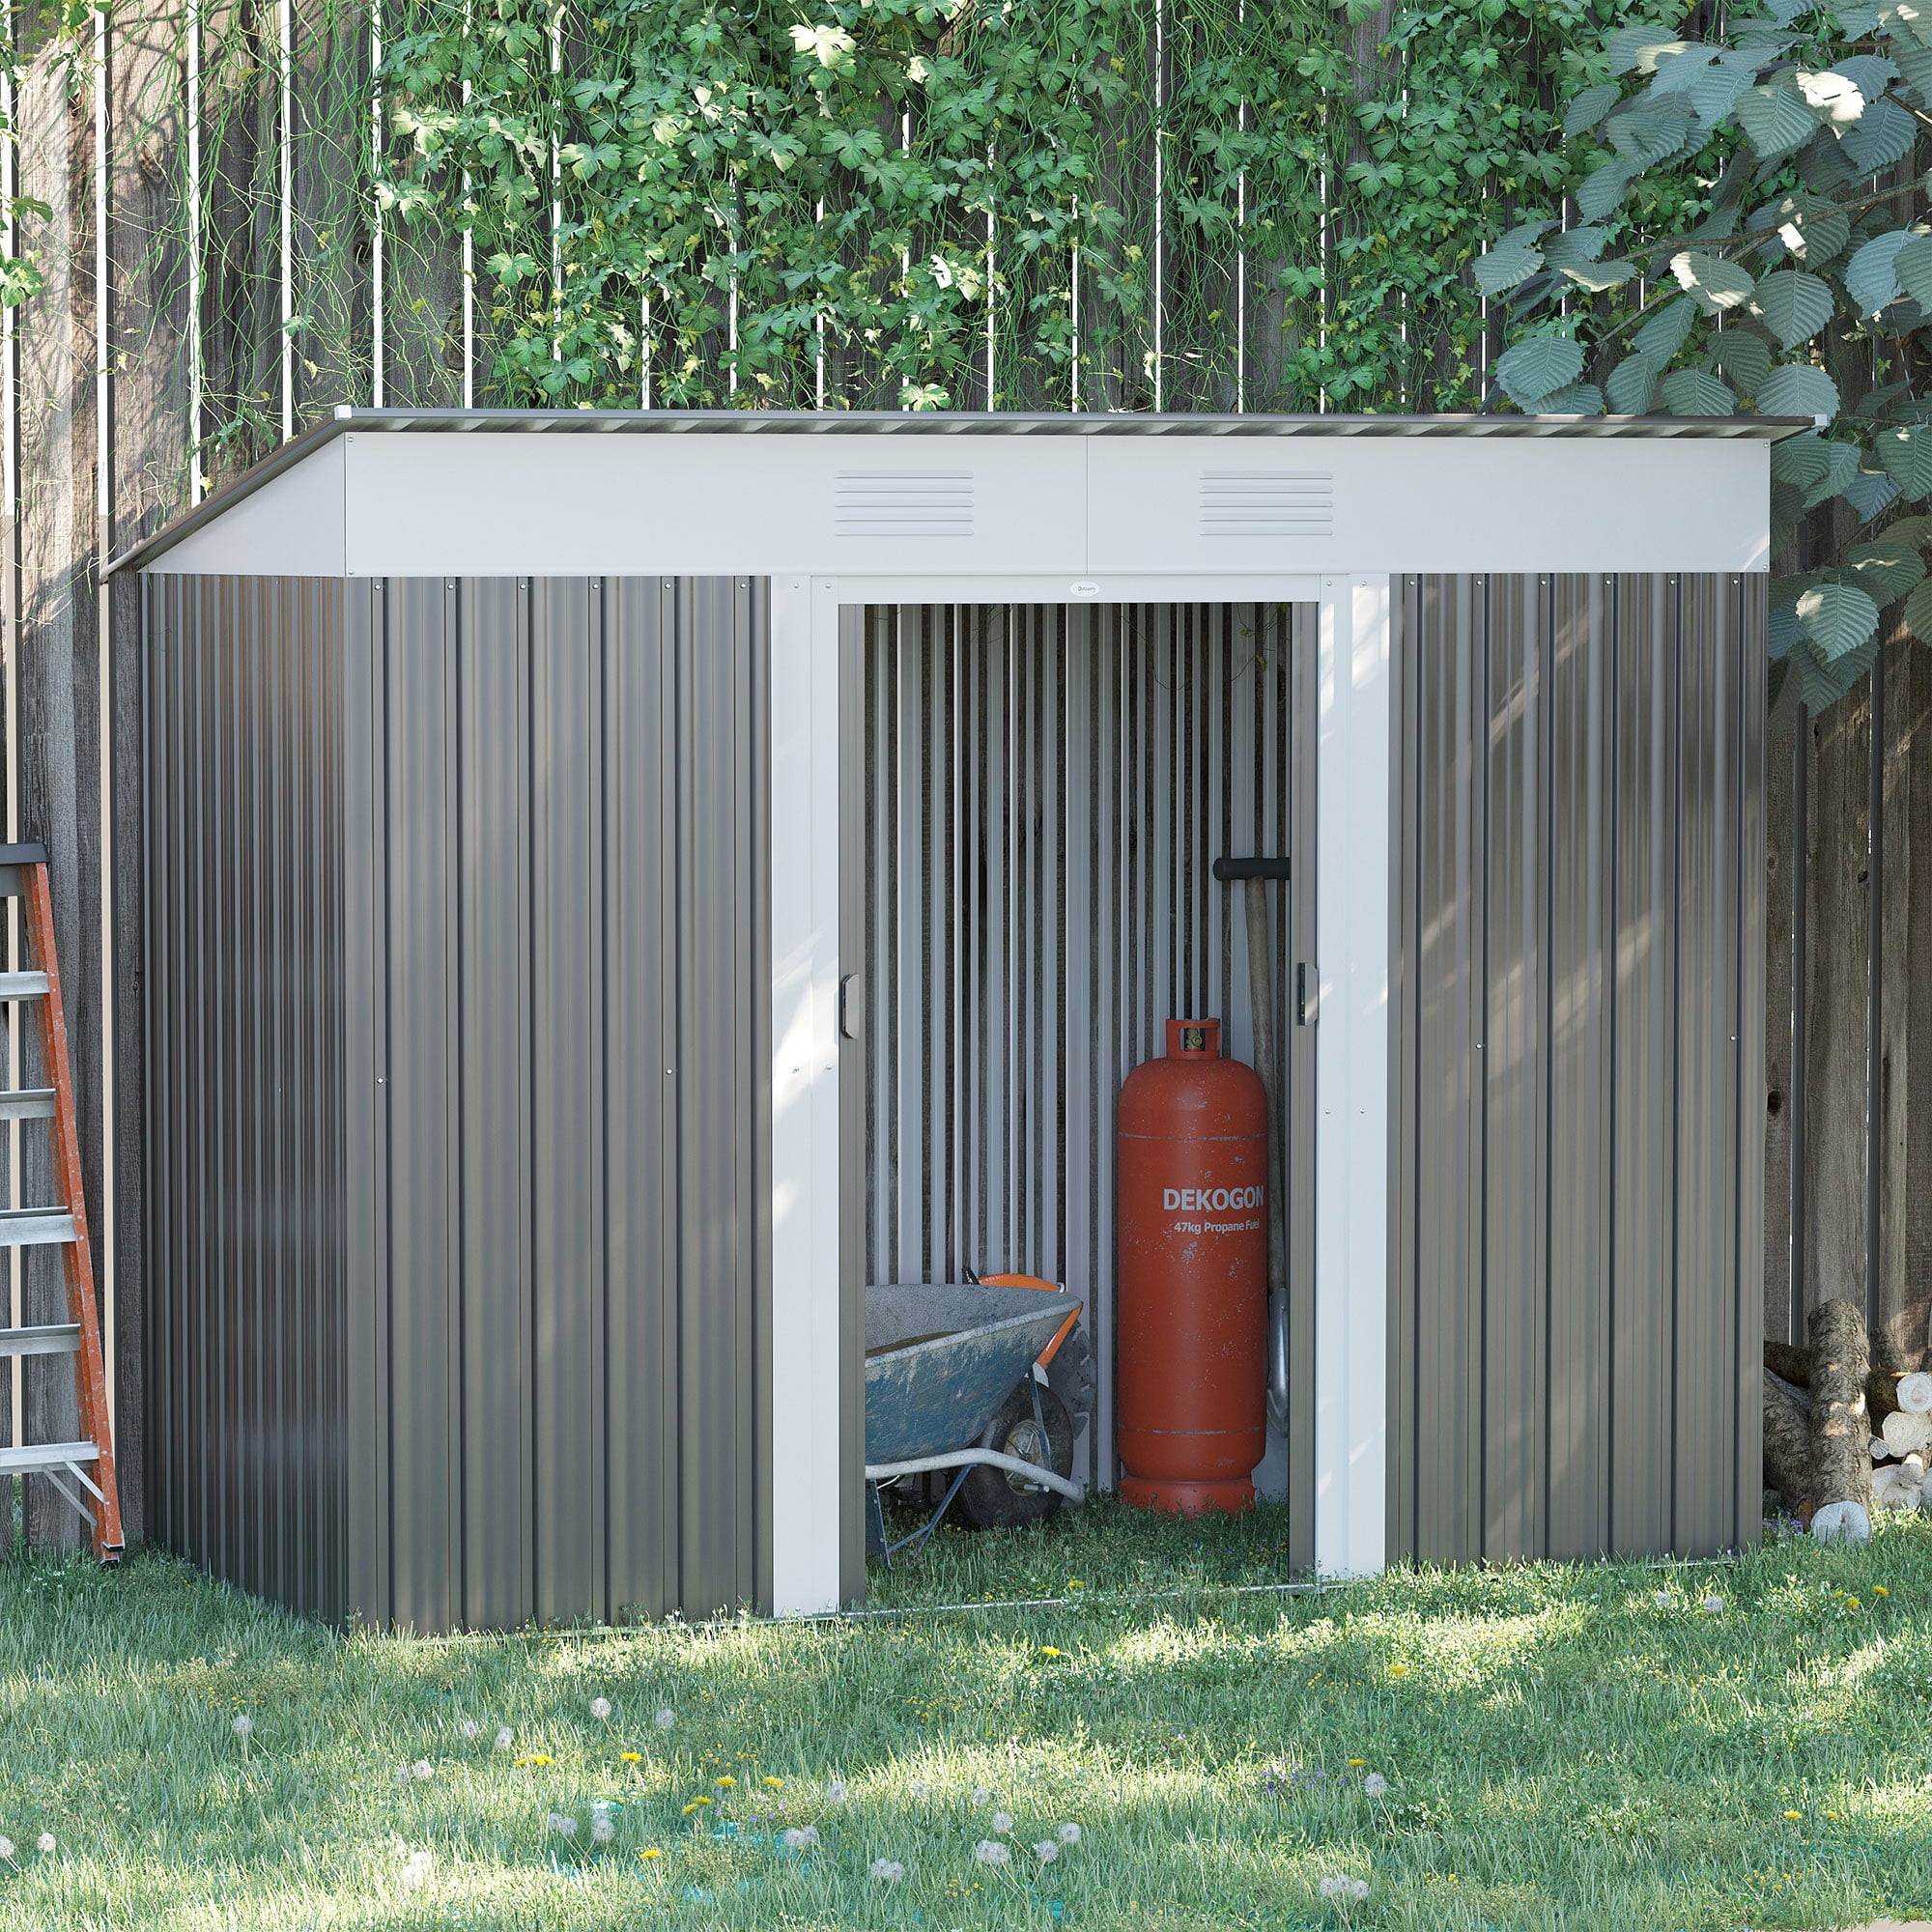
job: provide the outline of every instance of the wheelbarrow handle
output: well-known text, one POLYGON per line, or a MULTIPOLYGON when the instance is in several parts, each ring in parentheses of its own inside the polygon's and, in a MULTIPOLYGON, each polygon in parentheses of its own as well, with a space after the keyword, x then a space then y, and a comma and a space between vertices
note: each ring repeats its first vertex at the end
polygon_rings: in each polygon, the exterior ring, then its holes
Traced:
POLYGON ((865 1475, 868 1483, 944 1468, 961 1468, 980 1464, 996 1467, 1024 1477, 1057 1492, 1077 1504, 1085 1500, 1086 1487, 1076 1479, 1064 1478, 1054 1471, 999 1451, 976 1447, 887 1463, 866 1465, 865 1475))

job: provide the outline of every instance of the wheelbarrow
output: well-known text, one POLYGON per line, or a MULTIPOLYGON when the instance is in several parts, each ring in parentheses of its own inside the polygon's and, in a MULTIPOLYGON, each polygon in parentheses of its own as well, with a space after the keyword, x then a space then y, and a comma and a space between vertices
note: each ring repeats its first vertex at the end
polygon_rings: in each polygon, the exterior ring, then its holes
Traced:
POLYGON ((866 1463, 868 1550, 890 1558, 902 1549, 923 1546, 964 1492, 966 1515, 981 1525, 1031 1521, 1086 1493, 1071 1474, 1073 1424, 1064 1404, 1033 1375, 1034 1365, 1057 1347, 1077 1321, 1078 1309, 1022 1277, 974 1283, 876 1285, 867 1287, 866 1321, 866 1463), (955 1472, 938 1506, 918 1529, 894 1544, 886 1542, 878 1486, 898 1478, 945 1469, 955 1472))

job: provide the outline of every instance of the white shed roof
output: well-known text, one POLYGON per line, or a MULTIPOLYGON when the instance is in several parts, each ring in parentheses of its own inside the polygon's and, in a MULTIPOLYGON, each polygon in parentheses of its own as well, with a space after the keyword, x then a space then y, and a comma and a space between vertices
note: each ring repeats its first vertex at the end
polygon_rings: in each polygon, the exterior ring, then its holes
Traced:
POLYGON ((1808 418, 1050 414, 916 412, 372 411, 343 409, 109 566, 201 574, 390 577, 839 571, 957 577, 1031 572, 1221 574, 1249 571, 1762 570, 1768 565, 1769 443, 1815 427, 1808 418))

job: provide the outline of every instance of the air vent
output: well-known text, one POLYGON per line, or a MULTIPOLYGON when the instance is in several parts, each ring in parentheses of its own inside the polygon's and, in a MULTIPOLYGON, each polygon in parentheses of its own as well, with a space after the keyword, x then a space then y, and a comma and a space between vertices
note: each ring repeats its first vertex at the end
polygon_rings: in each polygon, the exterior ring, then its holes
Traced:
POLYGON ((843 538, 970 538, 974 533, 974 480, 971 470, 907 469, 838 472, 835 484, 835 534, 843 538))
POLYGON ((1329 471, 1203 471, 1200 486, 1200 533, 1205 537, 1264 538, 1327 536, 1332 533, 1333 487, 1329 471))

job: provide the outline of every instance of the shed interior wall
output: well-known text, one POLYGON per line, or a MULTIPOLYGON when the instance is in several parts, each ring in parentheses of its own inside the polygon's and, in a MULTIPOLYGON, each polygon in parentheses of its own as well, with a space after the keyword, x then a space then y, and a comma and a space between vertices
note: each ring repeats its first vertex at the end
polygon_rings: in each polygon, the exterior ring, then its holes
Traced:
MULTIPOLYGON (((1313 605, 880 605, 847 612, 863 661, 863 849, 851 856, 864 893, 867 999, 865 1245, 869 1281, 960 1280, 963 1272, 1024 1271, 1065 1283, 1084 1298, 1101 1385, 1093 1426, 1075 1452, 1083 1475, 1105 1488, 1114 1483, 1114 1116, 1121 1080, 1161 1046, 1169 1016, 1221 1016, 1231 1056, 1254 1063, 1244 893, 1210 876, 1217 856, 1293 855, 1298 826, 1312 826, 1313 605)), ((1312 930, 1313 838, 1291 885, 1268 888, 1288 1213, 1294 1411, 1287 1437, 1272 1436, 1261 1481, 1293 1501, 1297 1565, 1313 1557, 1312 1033, 1290 1025, 1296 928, 1312 930)))

